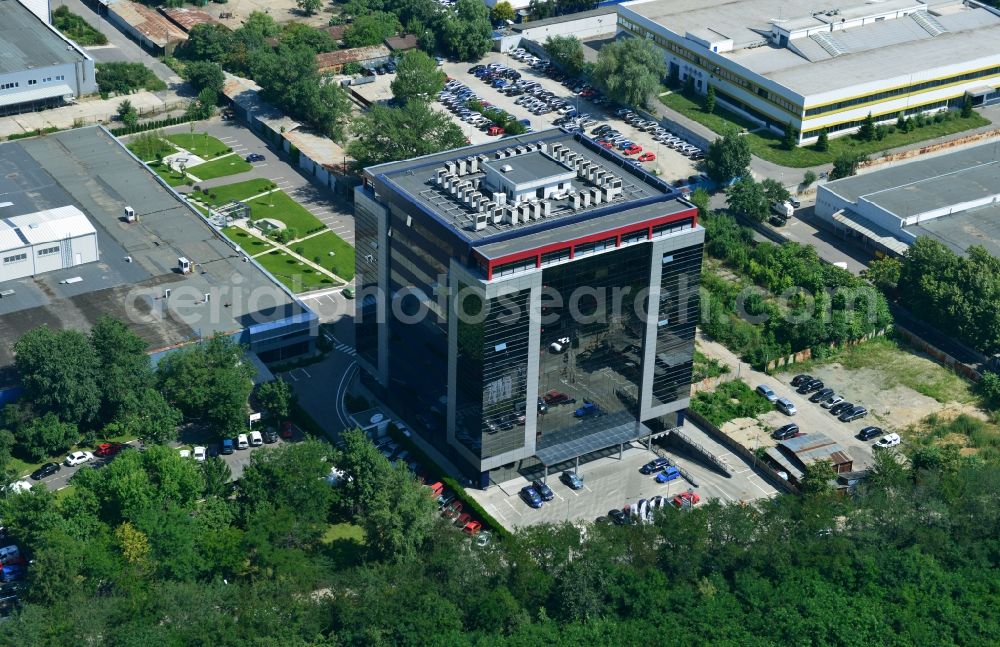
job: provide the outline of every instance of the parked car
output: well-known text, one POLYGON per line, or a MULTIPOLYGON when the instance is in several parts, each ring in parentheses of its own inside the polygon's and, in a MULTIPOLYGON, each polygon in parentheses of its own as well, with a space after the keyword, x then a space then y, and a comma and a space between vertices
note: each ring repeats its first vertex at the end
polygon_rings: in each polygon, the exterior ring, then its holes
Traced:
POLYGON ((249 443, 248 438, 246 434, 239 434, 237 438, 236 444, 236 448, 240 450, 245 450, 249 448, 249 443))
POLYGON ((794 377, 791 382, 791 386, 795 387, 799 387, 803 383, 808 382, 813 380, 813 377, 807 374, 799 374, 794 377))
POLYGON ((258 431, 252 431, 249 435, 249 445, 255 447, 263 445, 263 439, 261 433, 258 431))
POLYGON ((550 406, 555 406, 563 404, 572 404, 576 402, 575 398, 571 398, 566 394, 562 392, 551 390, 544 395, 543 399, 546 404, 550 406))
POLYGON ((222 442, 221 447, 221 454, 226 455, 230 455, 234 453, 234 446, 233 439, 229 438, 225 438, 222 442))
POLYGON ((550 352, 555 353, 560 353, 564 351, 569 348, 571 341, 569 337, 561 337, 549 345, 550 352))
POLYGON ((820 404, 822 408, 831 409, 836 406, 844 401, 844 397, 840 395, 835 394, 820 404))
POLYGON ((768 400, 769 402, 774 403, 778 398, 775 392, 767 385, 761 384, 756 387, 756 392, 768 400))
POLYGON ((593 403, 585 400, 582 406, 575 410, 574 415, 577 418, 582 418, 597 414, 598 412, 598 407, 593 403))
POLYGON ((863 441, 867 441, 882 435, 884 430, 876 426, 869 426, 860 430, 856 437, 863 441))
POLYGON ((853 409, 855 405, 853 403, 846 401, 842 401, 842 402, 830 408, 829 412, 833 415, 838 416, 845 411, 853 409))
POLYGON ((68 455, 65 460, 65 465, 72 467, 75 466, 80 465, 89 461, 93 460, 94 456, 91 452, 85 451, 77 451, 68 455))
POLYGON ((543 501, 550 501, 554 499, 554 494, 547 484, 540 480, 536 480, 532 482, 532 486, 541 497, 543 501))
POLYGON ((522 498, 529 505, 534 508, 538 508, 542 507, 543 502, 540 495, 538 493, 532 486, 526 486, 521 489, 520 494, 522 498))
POLYGON ((180 457, 186 459, 191 457, 191 451, 187 449, 179 449, 178 452, 180 457))
POLYGON ((50 462, 42 465, 37 469, 31 473, 30 478, 37 481, 50 476, 61 470, 61 464, 50 462))
POLYGON ((278 435, 276 431, 272 428, 265 428, 262 432, 263 443, 270 444, 276 443, 278 439, 278 435))
POLYGON ((884 436, 874 443, 873 448, 885 449, 898 446, 901 442, 900 436, 896 433, 891 433, 884 436))
POLYGON ((798 387, 797 392, 801 394, 807 394, 824 388, 824 383, 818 379, 814 379, 803 383, 798 387))
POLYGON ((569 471, 565 471, 561 474, 560 478, 567 486, 574 490, 581 490, 584 486, 583 479, 575 472, 569 471))
POLYGON ((697 493, 689 492, 684 492, 674 497, 671 503, 674 507, 679 508, 692 507, 700 502, 700 497, 697 493))
POLYGON ((868 413, 866 408, 858 406, 846 412, 842 412, 838 418, 842 422, 849 422, 866 417, 868 413))
POLYGON ((785 440, 793 437, 799 433, 799 426, 794 423, 790 423, 783 426, 776 430, 772 435, 773 438, 777 440, 785 440))
POLYGON ((97 446, 94 453, 96 457, 110 457, 116 455, 126 446, 121 443, 102 443, 97 446))
POLYGON ((656 475, 655 480, 658 483, 665 483, 680 478, 681 474, 678 468, 672 465, 668 465, 656 475))
POLYGON ((833 389, 827 388, 822 388, 817 391, 809 398, 810 402, 817 403, 823 402, 834 395, 833 389))
POLYGON ((623 510, 619 509, 613 509, 608 512, 607 516, 613 524, 618 525, 628 525, 629 521, 627 516, 623 510))
POLYGON ((645 152, 637 158, 639 162, 644 162, 655 161, 656 158, 654 153, 650 152, 645 152))
POLYGON ((797 414, 797 410, 795 406, 791 401, 786 398, 778 398, 775 403, 777 408, 783 413, 789 416, 793 416, 797 414))
POLYGON ((195 461, 200 462, 205 462, 206 458, 207 451, 205 447, 201 446, 195 446, 193 452, 193 456, 195 461))
POLYGON ((657 472, 670 464, 669 460, 659 456, 658 458, 651 460, 640 468, 640 473, 647 475, 657 472))
POLYGON ((282 438, 287 439, 293 438, 294 434, 294 430, 292 422, 288 420, 286 420, 281 423, 281 430, 280 434, 282 438))
POLYGON ((265 156, 261 154, 257 153, 252 153, 245 156, 245 161, 250 163, 257 162, 261 162, 265 161, 265 156))

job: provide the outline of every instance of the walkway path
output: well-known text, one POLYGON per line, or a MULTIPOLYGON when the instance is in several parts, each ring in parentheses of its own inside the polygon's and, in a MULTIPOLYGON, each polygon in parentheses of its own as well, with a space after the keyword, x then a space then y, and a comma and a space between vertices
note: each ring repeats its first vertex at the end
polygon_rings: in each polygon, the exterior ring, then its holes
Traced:
MULTIPOLYGON (((312 237, 326 232, 327 230, 320 231, 315 234, 291 241, 287 245, 271 239, 262 236, 251 228, 247 227, 245 220, 234 221, 233 225, 245 231, 252 236, 275 247, 322 274, 345 284, 349 282, 345 279, 340 277, 332 272, 292 251, 288 246, 295 244, 312 237)), ((273 249, 269 249, 251 256, 256 258, 274 251, 273 249)))

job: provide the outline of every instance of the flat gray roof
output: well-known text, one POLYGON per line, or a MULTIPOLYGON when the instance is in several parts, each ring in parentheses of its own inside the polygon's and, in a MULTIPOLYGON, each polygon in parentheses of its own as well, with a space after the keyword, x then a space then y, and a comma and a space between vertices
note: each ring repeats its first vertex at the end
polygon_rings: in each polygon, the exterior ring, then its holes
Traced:
MULTIPOLYGON (((553 227, 554 222, 576 223, 588 217, 595 217, 656 201, 662 204, 678 194, 667 184, 633 165, 625 158, 615 152, 607 151, 582 136, 557 129, 511 137, 480 145, 466 147, 410 160, 379 165, 365 169, 366 175, 389 184, 389 188, 434 217, 461 238, 471 243, 487 243, 494 238, 508 238, 513 234, 526 236, 553 227), (448 162, 482 154, 491 155, 497 151, 526 144, 535 144, 543 141, 549 148, 558 143, 594 164, 598 164, 622 180, 622 193, 612 201, 574 210, 568 204, 568 200, 556 201, 549 216, 526 223, 489 225, 484 229, 476 231, 471 228, 475 213, 434 182, 434 172, 448 162)), ((519 155, 491 162, 510 164, 517 169, 519 155)), ((579 191, 591 185, 574 178, 573 185, 579 191)), ((481 171, 462 176, 471 179, 480 178, 485 174, 481 171)), ((376 191, 382 190, 376 181, 376 191)), ((567 168, 554 162, 556 167, 567 168)))
POLYGON ((827 183, 823 188, 854 204, 863 198, 900 217, 973 200, 979 197, 1000 193, 1000 142, 981 145, 842 179, 827 183))
POLYGON ((73 47, 17 0, 0 1, 0 74, 9 74, 26 70, 86 60, 87 56, 73 47))
POLYGON ((878 2, 832 3, 828 0, 798 0, 793 3, 782 0, 652 0, 626 3, 622 6, 661 25, 683 39, 688 32, 696 34, 708 29, 734 41, 734 51, 718 54, 805 97, 824 94, 839 89, 911 75, 915 81, 940 76, 934 72, 945 66, 963 65, 970 69, 982 66, 976 63, 996 58, 1000 36, 1000 17, 984 8, 965 5, 958 0, 892 0, 878 2), (845 18, 913 8, 921 5, 945 31, 934 36, 911 16, 883 20, 841 31, 824 32, 845 53, 835 56, 810 37, 793 38, 785 49, 770 44, 767 38, 773 23, 788 30, 822 27, 845 18), (833 16, 823 15, 831 9, 839 12, 833 16))
POLYGON ((957 254, 965 255, 969 246, 976 245, 984 247, 994 256, 1000 257, 1000 205, 996 204, 970 210, 944 217, 926 221, 918 225, 906 227, 906 231, 922 236, 928 236, 941 242, 957 254))
POLYGON ((513 158, 489 161, 483 164, 514 184, 518 185, 537 180, 567 174, 575 174, 572 170, 540 152, 536 151, 531 153, 527 153, 513 158), (510 171, 503 172, 502 168, 507 165, 511 167, 510 171))
POLYGON ((43 324, 56 329, 88 330, 103 314, 123 320, 154 349, 164 348, 218 332, 233 333, 256 323, 273 322, 304 311, 303 307, 253 263, 243 262, 243 254, 232 247, 102 127, 89 127, 0 144, 0 199, 11 204, 0 209, 5 218, 73 204, 86 214, 97 231, 100 258, 98 262, 0 283, 0 291, 13 290, 13 294, 0 298, 0 338, 8 342, 0 346, 0 370, 12 363, 11 345, 25 332, 43 324), (196 264, 194 272, 184 275, 177 272, 178 257, 186 257, 196 264), (134 207, 140 222, 127 225, 122 218, 125 205, 134 207), (167 287, 172 293, 169 300, 162 298, 167 287), (66 284, 64 280, 77 277, 82 280, 66 284), (204 303, 206 292, 215 295, 204 303))

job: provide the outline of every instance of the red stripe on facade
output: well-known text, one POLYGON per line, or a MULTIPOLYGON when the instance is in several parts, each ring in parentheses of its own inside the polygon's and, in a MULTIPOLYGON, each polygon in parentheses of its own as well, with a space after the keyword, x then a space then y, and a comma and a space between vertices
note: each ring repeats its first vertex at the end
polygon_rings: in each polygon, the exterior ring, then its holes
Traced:
POLYGON ((489 260, 483 259, 487 265, 487 280, 492 280, 494 270, 496 266, 535 257, 537 267, 541 267, 541 259, 542 255, 550 252, 569 249, 572 257, 574 246, 604 240, 612 237, 616 239, 616 246, 621 246, 622 236, 642 229, 646 229, 647 239, 651 239, 653 227, 690 218, 694 221, 692 227, 697 226, 697 208, 692 208, 668 215, 662 216, 595 234, 559 242, 489 260))

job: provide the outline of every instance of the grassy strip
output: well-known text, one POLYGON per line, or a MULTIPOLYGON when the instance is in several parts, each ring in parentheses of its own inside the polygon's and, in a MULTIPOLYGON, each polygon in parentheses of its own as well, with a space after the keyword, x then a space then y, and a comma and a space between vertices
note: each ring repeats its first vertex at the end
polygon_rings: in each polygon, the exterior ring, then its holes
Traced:
POLYGON ((187 175, 174 170, 164 163, 154 162, 149 163, 150 168, 168 183, 171 187, 177 187, 185 185, 189 180, 187 175))
POLYGON ((410 438, 405 435, 391 422, 388 426, 388 434, 395 442, 409 451, 413 459, 427 468, 433 468, 432 473, 441 474, 441 482, 447 487, 453 490, 456 496, 463 504, 464 511, 472 511, 474 517, 478 518, 490 531, 501 537, 510 537, 511 533, 501 524, 484 510, 464 489, 453 477, 446 476, 447 472, 428 455, 410 438))
MULTIPOLYGON (((791 150, 784 149, 779 136, 764 131, 746 134, 752 153, 759 158, 787 167, 806 168, 830 163, 843 154, 872 156, 887 150, 945 136, 987 125, 991 122, 975 112, 969 118, 962 118, 956 113, 950 113, 950 117, 938 122, 930 117, 923 127, 918 127, 906 133, 894 129, 881 140, 861 141, 852 136, 830 137, 828 150, 822 153, 811 146, 797 147, 791 150)), ((712 115, 703 111, 701 102, 677 92, 658 97, 664 105, 718 133, 734 127, 750 130, 758 128, 756 124, 718 105, 712 115)))
POLYGON ((249 254, 253 255, 273 249, 273 245, 252 235, 245 230, 238 227, 231 226, 223 229, 222 232, 232 241, 249 254))
POLYGON ((91 26, 80 16, 72 12, 65 6, 60 6, 52 12, 52 23, 54 27, 76 43, 84 47, 107 44, 108 40, 105 35, 91 26))
POLYGON ((267 218, 277 220, 283 223, 289 228, 295 229, 298 237, 302 237, 310 233, 323 229, 324 225, 317 218, 282 191, 277 191, 248 202, 251 207, 251 219, 256 220, 267 218))
POLYGON ((757 393, 741 380, 734 380, 720 384, 713 392, 699 392, 691 402, 691 409, 705 418, 717 427, 721 427, 724 423, 737 418, 753 418, 770 410, 772 406, 765 398, 757 393))
POLYGON ((292 250, 307 259, 349 281, 354 277, 355 267, 354 249, 331 230, 302 241, 296 242, 289 245, 292 250))
POLYGON ((323 288, 334 287, 340 284, 332 278, 320 273, 287 253, 278 249, 274 249, 268 253, 256 258, 259 263, 293 292, 305 292, 323 288))
POLYGON ((237 155, 229 155, 224 157, 220 158, 187 168, 187 171, 201 180, 207 180, 242 173, 251 170, 252 166, 241 157, 237 155))
POLYGON ((178 146, 187 150, 197 156, 207 160, 222 155, 232 152, 231 148, 216 138, 203 133, 174 133, 176 134, 166 135, 166 139, 178 146))
POLYGON ((251 196, 258 195, 275 187, 269 179, 255 179, 242 182, 225 185, 197 192, 197 198, 202 202, 210 206, 218 206, 236 200, 245 200, 251 196))

